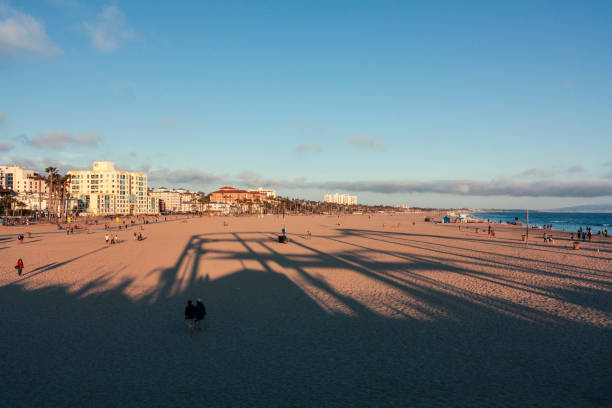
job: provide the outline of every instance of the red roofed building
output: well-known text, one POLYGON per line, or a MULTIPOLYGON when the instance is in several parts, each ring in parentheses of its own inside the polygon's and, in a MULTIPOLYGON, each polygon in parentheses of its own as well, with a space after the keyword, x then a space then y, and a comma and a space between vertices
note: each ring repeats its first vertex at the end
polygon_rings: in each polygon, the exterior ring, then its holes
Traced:
POLYGON ((233 187, 223 187, 218 190, 210 193, 210 202, 218 202, 233 203, 237 200, 250 200, 254 202, 258 200, 263 203, 266 199, 266 194, 262 192, 254 190, 240 190, 233 187))

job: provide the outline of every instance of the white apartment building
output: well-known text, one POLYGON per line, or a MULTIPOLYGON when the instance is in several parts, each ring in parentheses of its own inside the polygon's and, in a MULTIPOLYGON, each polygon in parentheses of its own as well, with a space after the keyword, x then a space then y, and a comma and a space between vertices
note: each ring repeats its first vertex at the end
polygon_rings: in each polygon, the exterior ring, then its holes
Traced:
POLYGON ((210 202, 205 205, 205 210, 209 212, 218 212, 226 215, 230 213, 234 207, 233 204, 224 202, 210 202))
POLYGON ((346 194, 334 193, 336 194, 328 194, 324 195, 324 201, 326 202, 347 205, 356 205, 357 203, 357 196, 350 195, 346 194))
POLYGON ((260 187, 255 190, 261 193, 265 194, 266 198, 268 199, 272 199, 276 198, 276 194, 275 190, 271 189, 265 189, 261 187, 260 187))
POLYGON ((150 196, 156 197, 162 201, 162 210, 166 212, 189 212, 192 210, 184 211, 183 201, 188 202, 190 207, 191 203, 191 194, 187 190, 181 189, 170 189, 162 187, 150 190, 150 196))
POLYGON ((77 198, 79 211, 95 215, 109 215, 119 214, 130 215, 159 213, 159 201, 147 195, 147 177, 145 173, 116 170, 113 163, 104 161, 105 162, 94 162, 93 170, 68 171, 68 174, 72 176, 70 192, 73 198, 77 198))
POLYGON ((12 190, 17 193, 48 193, 46 182, 35 180, 32 178, 40 174, 39 172, 18 166, 0 166, 0 188, 12 190))
POLYGON ((198 194, 191 192, 181 194, 181 212, 186 213, 198 212, 200 208, 200 204, 198 201, 198 194))
MULTIPOLYGON (((19 201, 24 203, 25 205, 24 209, 36 211, 43 211, 47 210, 48 196, 46 193, 40 193, 24 192, 20 192, 15 198, 19 201)), ((70 203, 68 199, 68 208, 70 203)))

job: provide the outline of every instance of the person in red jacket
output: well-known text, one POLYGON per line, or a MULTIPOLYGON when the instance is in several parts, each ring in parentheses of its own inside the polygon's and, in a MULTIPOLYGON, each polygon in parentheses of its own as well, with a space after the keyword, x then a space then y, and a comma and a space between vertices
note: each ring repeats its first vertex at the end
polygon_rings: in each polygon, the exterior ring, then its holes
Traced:
POLYGON ((19 258, 15 267, 18 271, 18 275, 20 276, 22 275, 22 271, 24 268, 24 264, 21 258, 20 259, 19 258))

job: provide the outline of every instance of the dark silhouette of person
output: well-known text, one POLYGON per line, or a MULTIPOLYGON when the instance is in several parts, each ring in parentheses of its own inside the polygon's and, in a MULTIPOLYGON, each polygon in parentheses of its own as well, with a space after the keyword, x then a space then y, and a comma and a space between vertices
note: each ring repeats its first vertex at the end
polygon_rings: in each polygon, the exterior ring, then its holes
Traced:
POLYGON ((206 309, 202 301, 202 299, 198 299, 195 308, 196 308, 195 325, 199 330, 200 331, 202 331, 202 322, 206 315, 206 309))
POLYGON ((192 300, 188 300, 187 305, 185 309, 185 319, 192 335, 195 334, 194 326, 195 320, 197 314, 197 310, 195 306, 192 304, 192 300))

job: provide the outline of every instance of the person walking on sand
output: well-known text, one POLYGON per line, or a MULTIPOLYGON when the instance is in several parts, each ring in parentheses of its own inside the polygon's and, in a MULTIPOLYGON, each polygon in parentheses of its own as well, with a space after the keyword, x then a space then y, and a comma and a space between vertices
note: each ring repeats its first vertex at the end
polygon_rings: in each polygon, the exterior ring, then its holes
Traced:
POLYGON ((185 319, 190 330, 191 335, 195 335, 194 325, 197 312, 197 308, 193 305, 191 300, 188 300, 187 305, 184 312, 185 316, 185 319))
POLYGON ((202 299, 198 299, 196 303, 196 307, 195 326, 199 329, 197 330, 202 331, 202 322, 206 315, 206 309, 202 301, 202 299))
POLYGON ((16 268, 18 272, 18 276, 22 276, 22 272, 24 268, 24 264, 21 258, 19 258, 16 265, 15 266, 15 270, 16 268))
POLYGON ((105 235, 105 239, 106 245, 109 245, 109 236, 107 232, 105 235))

